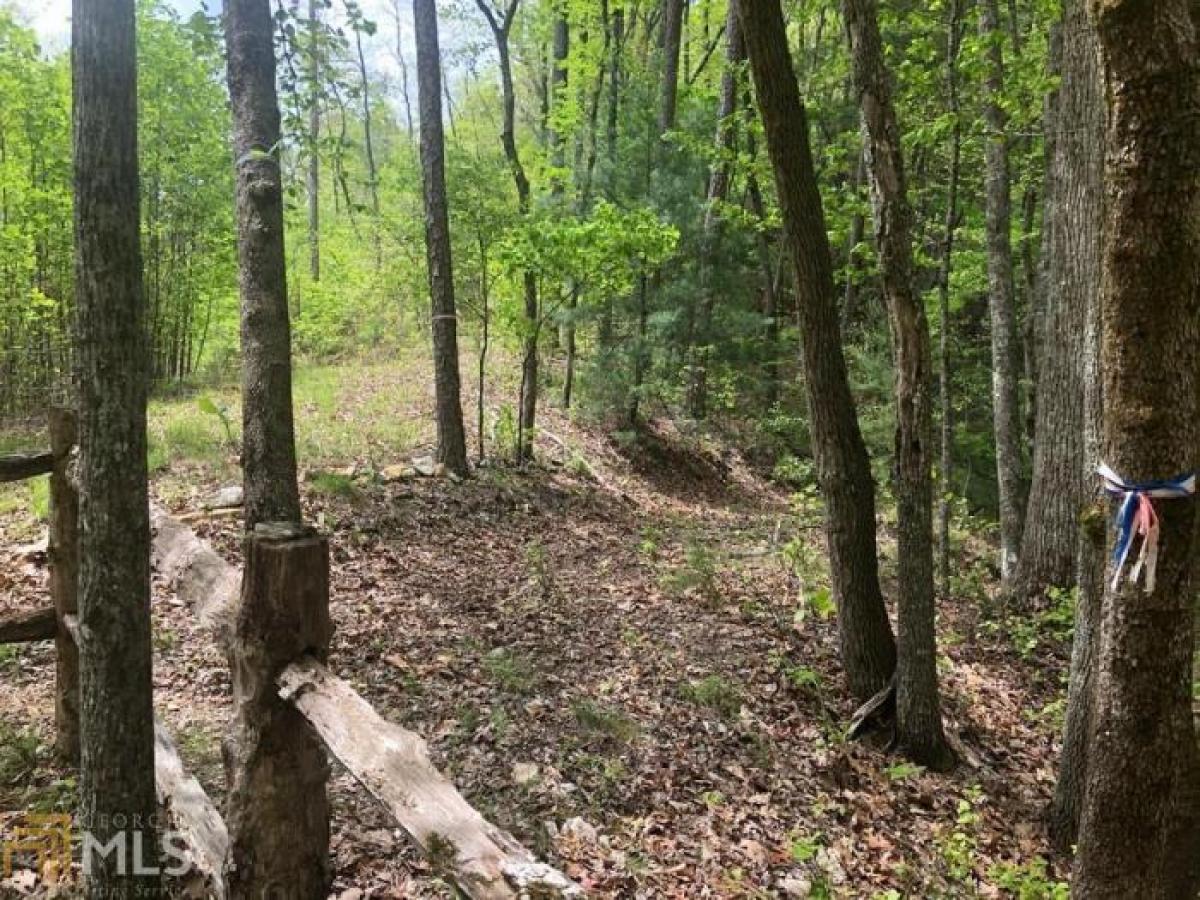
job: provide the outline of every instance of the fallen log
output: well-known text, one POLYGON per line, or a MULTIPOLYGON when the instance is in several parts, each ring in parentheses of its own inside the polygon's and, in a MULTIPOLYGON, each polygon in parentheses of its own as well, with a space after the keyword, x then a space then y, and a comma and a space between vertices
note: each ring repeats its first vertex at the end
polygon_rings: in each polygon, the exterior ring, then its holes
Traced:
POLYGON ((373 796, 387 808, 396 821, 446 878, 454 883, 472 900, 515 900, 522 897, 575 898, 584 896, 582 889, 557 870, 539 861, 510 835, 485 820, 430 762, 426 742, 417 734, 385 721, 351 686, 310 657, 287 667, 277 678, 280 697, 292 703, 309 720, 330 751, 373 796))
POLYGON ((186 772, 176 747, 166 727, 156 716, 155 721, 155 758, 156 790, 160 806, 168 813, 174 831, 182 841, 181 848, 192 868, 185 878, 194 877, 202 883, 204 895, 217 900, 224 900, 228 895, 223 873, 223 865, 229 845, 229 838, 225 823, 198 781, 186 772))
POLYGON ((41 609, 12 613, 0 617, 0 644, 25 642, 54 639, 57 632, 56 614, 53 606, 41 609))
POLYGON ((54 466, 54 455, 50 451, 15 454, 0 455, 0 483, 20 481, 37 476, 52 473, 54 466))
POLYGON ((186 525, 157 508, 151 508, 151 521, 153 533, 152 557, 155 570, 164 580, 168 589, 174 591, 179 600, 193 610, 201 624, 217 633, 219 643, 224 645, 231 622, 231 612, 238 600, 241 588, 241 574, 186 525))

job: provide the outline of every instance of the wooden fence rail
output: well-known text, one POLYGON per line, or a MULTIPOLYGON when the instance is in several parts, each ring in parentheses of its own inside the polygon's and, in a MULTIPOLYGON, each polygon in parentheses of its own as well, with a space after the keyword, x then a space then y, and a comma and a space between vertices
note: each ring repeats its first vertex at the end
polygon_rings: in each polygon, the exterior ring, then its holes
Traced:
MULTIPOLYGON (((422 737, 385 720, 352 687, 310 654, 327 640, 327 544, 310 533, 251 535, 246 556, 260 561, 252 590, 264 606, 259 620, 241 608, 242 575, 181 522, 153 508, 153 559, 156 572, 229 654, 235 677, 235 704, 243 721, 278 718, 280 702, 386 809, 412 842, 436 863, 440 873, 473 900, 579 898, 585 892, 562 873, 540 861, 509 834, 487 821, 432 764, 422 737), (269 642, 274 652, 264 654, 255 642, 269 642)), ((76 434, 73 415, 58 411, 51 416, 52 452, 0 457, 0 482, 51 473, 50 561, 55 606, 0 618, 0 643, 55 638, 57 651, 56 714, 59 753, 70 760, 78 759, 78 649, 84 641, 76 615, 76 583, 78 570, 77 497, 69 469, 76 434)), ((238 841, 196 779, 186 773, 175 745, 163 723, 155 717, 155 768, 159 802, 167 812, 209 897, 222 900, 231 894, 230 876, 243 880, 247 874, 238 864, 238 841)), ((243 843, 256 835, 256 805, 270 797, 288 776, 287 767, 268 766, 254 773, 239 764, 235 745, 230 777, 230 809, 243 843)), ((232 734, 234 745, 250 731, 244 727, 232 734)))

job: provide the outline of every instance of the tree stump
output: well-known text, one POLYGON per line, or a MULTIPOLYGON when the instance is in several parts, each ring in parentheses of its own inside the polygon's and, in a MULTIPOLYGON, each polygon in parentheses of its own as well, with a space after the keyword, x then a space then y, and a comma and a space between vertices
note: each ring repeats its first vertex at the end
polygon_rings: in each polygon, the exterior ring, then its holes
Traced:
POLYGON ((79 559, 78 527, 79 503, 78 492, 71 473, 72 452, 77 442, 77 421, 74 411, 63 407, 50 410, 49 430, 54 466, 50 479, 50 530, 48 548, 52 593, 57 621, 55 710, 56 716, 56 753, 63 762, 78 764, 80 752, 80 698, 79 649, 64 623, 64 616, 77 615, 79 559))
POLYGON ((259 523, 245 541, 245 568, 241 598, 227 650, 232 673, 234 718, 223 749, 229 790, 226 820, 231 842, 225 873, 231 898, 326 897, 329 883, 329 814, 326 790, 329 768, 324 746, 303 716, 278 696, 275 681, 284 668, 306 656, 325 661, 332 632, 328 609, 329 569, 327 540, 311 529, 294 523, 259 523))

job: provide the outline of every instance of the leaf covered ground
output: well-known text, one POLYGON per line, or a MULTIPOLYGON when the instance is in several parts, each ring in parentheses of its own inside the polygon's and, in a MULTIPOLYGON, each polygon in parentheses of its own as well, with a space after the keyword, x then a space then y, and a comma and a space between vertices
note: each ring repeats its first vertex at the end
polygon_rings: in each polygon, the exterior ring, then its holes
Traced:
MULTIPOLYGON (((608 436, 546 408, 535 467, 523 472, 493 464, 462 483, 401 471, 430 449, 425 417, 432 403, 417 377, 376 366, 316 371, 297 380, 306 514, 331 535, 336 636, 330 663, 386 717, 424 734, 438 763, 479 810, 600 897, 1057 897, 1064 865, 1049 853, 1041 816, 1051 793, 1069 625, 1058 607, 1027 616, 1006 615, 992 601, 989 545, 969 528, 956 532, 954 594, 939 610, 940 665, 947 722, 977 759, 948 775, 926 773, 872 743, 847 743, 842 730, 855 705, 840 677, 819 527, 819 498, 771 485, 728 447, 660 424, 639 439, 608 436)), ((190 767, 218 802, 223 793, 220 746, 230 701, 225 660, 188 611, 157 586, 153 603, 156 700, 190 767)), ((76 782, 51 760, 53 645, 0 646, 0 812, 72 808, 76 782)), ((451 894, 374 802, 336 765, 332 782, 334 898, 442 897, 451 894)), ((152 416, 155 499, 177 514, 191 513, 233 477, 233 462, 215 406, 236 426, 235 401, 218 392, 200 413, 194 396, 155 405, 152 416)), ((43 604, 47 596, 44 559, 11 552, 42 534, 40 488, 25 486, 0 492, 0 612, 43 604)), ((240 565, 239 519, 198 520, 194 528, 232 562, 240 565)), ((895 566, 886 501, 880 523, 885 583, 895 566)), ((3 889, 17 897, 40 887, 16 880, 3 889)))

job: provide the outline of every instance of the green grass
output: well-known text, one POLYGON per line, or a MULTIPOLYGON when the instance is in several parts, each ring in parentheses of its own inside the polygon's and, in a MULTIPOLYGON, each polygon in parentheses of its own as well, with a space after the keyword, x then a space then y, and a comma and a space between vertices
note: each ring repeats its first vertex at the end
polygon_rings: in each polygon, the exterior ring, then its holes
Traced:
POLYGON ((731 718, 739 712, 742 702, 740 691, 735 685, 718 675, 710 675, 698 681, 690 682, 681 686, 680 691, 682 697, 698 705, 714 710, 724 717, 731 718))
POLYGON ((520 694, 527 693, 533 686, 535 679, 535 670, 527 659, 506 648, 497 648, 483 658, 483 669, 499 687, 508 692, 520 694))
MULTIPOLYGON (((392 362, 384 364, 350 363, 338 366, 296 366, 293 387, 298 462, 305 468, 328 467, 359 459, 383 466, 404 458, 416 448, 433 442, 432 421, 422 414, 408 384, 425 384, 427 378, 418 378, 415 367, 423 365, 425 357, 414 352, 410 372, 392 362)), ((149 407, 150 472, 158 472, 172 465, 198 465, 226 478, 235 472, 242 412, 239 391, 235 384, 207 389, 201 394, 188 393, 155 399, 149 407)))
POLYGON ((589 699, 584 699, 572 703, 572 710, 578 723, 584 730, 600 734, 622 743, 632 742, 641 731, 638 723, 618 709, 601 705, 589 699))
POLYGON ((351 477, 340 473, 324 471, 320 471, 311 475, 309 481, 313 492, 324 496, 351 499, 357 495, 358 489, 351 477))

